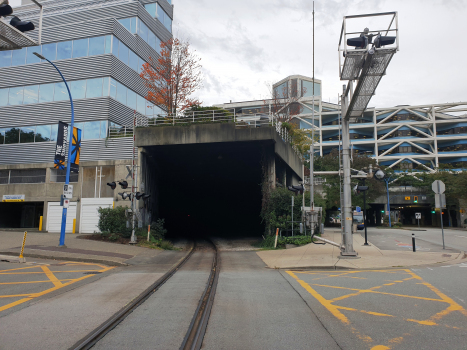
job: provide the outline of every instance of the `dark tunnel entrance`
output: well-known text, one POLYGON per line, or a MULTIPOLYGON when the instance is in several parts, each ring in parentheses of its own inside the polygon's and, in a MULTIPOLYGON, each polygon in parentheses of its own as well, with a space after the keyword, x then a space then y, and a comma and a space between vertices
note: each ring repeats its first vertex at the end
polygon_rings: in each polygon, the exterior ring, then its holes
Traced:
POLYGON ((153 218, 164 218, 167 231, 167 237, 171 239, 181 237, 193 238, 206 236, 229 237, 242 237, 261 236, 265 230, 260 217, 262 198, 261 182, 263 177, 262 170, 262 160, 265 152, 274 152, 273 142, 260 142, 240 142, 159 146, 145 147, 144 150, 146 179, 151 196, 151 212, 153 218))

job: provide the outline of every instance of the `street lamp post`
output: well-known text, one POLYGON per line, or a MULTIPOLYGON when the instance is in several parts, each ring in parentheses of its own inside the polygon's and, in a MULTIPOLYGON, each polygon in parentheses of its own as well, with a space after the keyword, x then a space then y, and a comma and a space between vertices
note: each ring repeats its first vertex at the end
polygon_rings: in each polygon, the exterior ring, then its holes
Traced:
MULTIPOLYGON (((71 108, 71 122, 69 130, 71 129, 71 132, 69 132, 69 137, 68 152, 66 173, 66 177, 65 184, 68 185, 69 183, 70 174, 71 152, 72 139, 73 135, 74 119, 74 109, 72 97, 69 87, 63 75, 56 65, 46 58, 37 52, 33 52, 37 57, 50 63, 57 71, 60 75, 67 89, 69 96, 71 108)), ((59 247, 65 247, 65 233, 66 223, 67 209, 64 205, 62 214, 61 231, 60 236, 59 247)))
POLYGON ((391 229, 391 218, 390 205, 389 190, 388 185, 391 178, 387 176, 388 175, 381 170, 377 170, 375 173, 374 177, 378 180, 380 181, 384 181, 386 183, 387 197, 387 204, 388 212, 389 226, 391 229))

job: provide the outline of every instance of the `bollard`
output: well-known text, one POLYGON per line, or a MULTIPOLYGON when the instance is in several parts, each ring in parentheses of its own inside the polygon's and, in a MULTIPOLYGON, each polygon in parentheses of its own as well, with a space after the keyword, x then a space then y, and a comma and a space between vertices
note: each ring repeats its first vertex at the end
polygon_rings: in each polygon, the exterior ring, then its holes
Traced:
POLYGON ((274 248, 278 247, 277 246, 277 243, 279 231, 279 228, 277 228, 276 231, 275 243, 274 248))
POLYGON ((72 232, 74 235, 76 231, 76 219, 77 218, 73 219, 73 223, 72 232))
POLYGON ((40 216, 39 219, 39 231, 42 231, 43 221, 43 216, 40 216))
POLYGON ((412 240, 413 252, 416 252, 416 248, 415 239, 414 233, 412 233, 412 240))
POLYGON ((150 239, 150 225, 148 225, 148 233, 147 240, 149 243, 150 239))
POLYGON ((19 258, 20 262, 26 262, 26 260, 23 256, 24 249, 27 235, 27 231, 25 231, 24 234, 22 246, 19 258))

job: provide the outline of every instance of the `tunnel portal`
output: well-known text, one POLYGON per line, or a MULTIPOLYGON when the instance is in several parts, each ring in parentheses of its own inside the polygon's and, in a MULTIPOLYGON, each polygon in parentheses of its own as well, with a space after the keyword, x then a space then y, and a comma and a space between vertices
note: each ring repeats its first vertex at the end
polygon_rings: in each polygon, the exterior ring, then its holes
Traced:
POLYGON ((213 236, 259 236, 265 232, 260 217, 262 198, 261 184, 263 176, 261 163, 265 150, 273 147, 271 142, 267 144, 258 142, 243 142, 241 143, 228 143, 176 145, 145 147, 146 167, 148 176, 154 178, 148 191, 157 195, 153 207, 157 209, 151 214, 164 219, 169 238, 180 236, 188 237, 213 236))

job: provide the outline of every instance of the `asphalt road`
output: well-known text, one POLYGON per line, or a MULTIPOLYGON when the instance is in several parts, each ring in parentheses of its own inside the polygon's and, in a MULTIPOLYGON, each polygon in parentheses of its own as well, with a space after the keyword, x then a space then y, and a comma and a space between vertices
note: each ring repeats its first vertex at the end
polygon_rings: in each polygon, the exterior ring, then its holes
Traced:
POLYGON ((342 349, 402 350, 423 349, 466 349, 467 321, 466 299, 467 279, 467 263, 445 267, 410 269, 347 271, 282 271, 283 276, 292 284, 311 308, 342 349))
MULTIPOLYGON (((424 231, 399 229, 381 229, 370 227, 368 230, 368 241, 374 244, 379 248, 385 250, 412 250, 412 243, 411 238, 413 233, 415 234, 417 250, 422 251, 440 252, 445 251, 467 251, 467 231, 448 229, 444 229, 446 250, 443 250, 442 243, 442 234, 440 228, 421 228, 424 231)), ((364 237, 364 230, 358 232, 364 237)))

